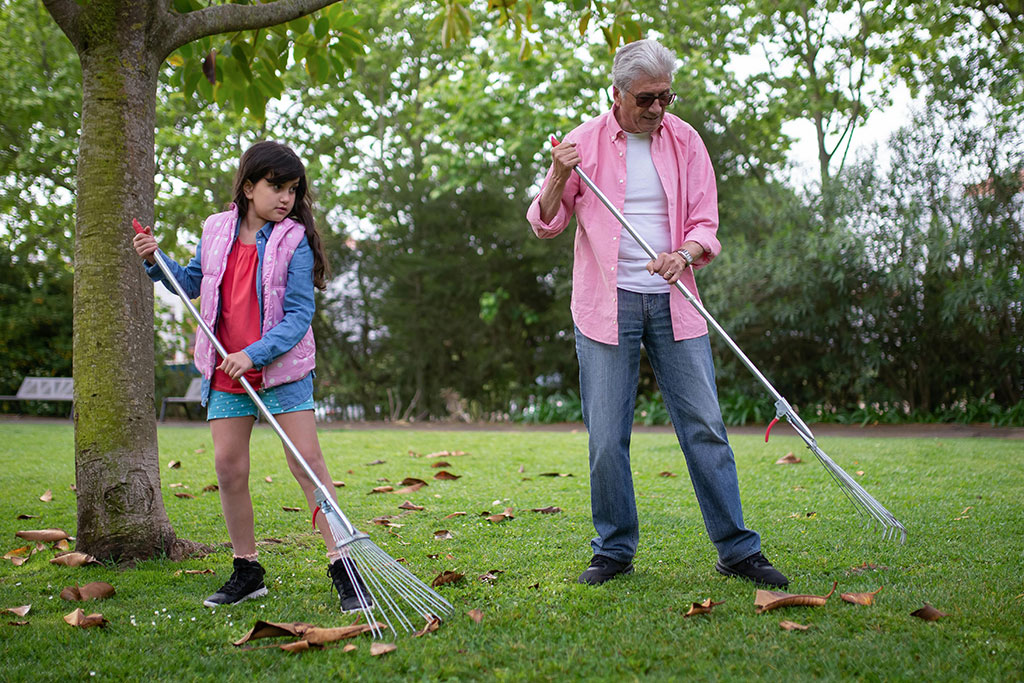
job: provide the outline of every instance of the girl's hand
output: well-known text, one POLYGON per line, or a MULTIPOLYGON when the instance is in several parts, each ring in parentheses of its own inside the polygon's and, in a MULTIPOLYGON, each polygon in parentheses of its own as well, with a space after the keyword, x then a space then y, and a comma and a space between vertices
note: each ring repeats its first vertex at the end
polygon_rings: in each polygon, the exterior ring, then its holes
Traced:
POLYGON ((137 233, 133 239, 133 246, 139 256, 143 258, 151 265, 155 265, 156 261, 154 255, 158 248, 157 242, 152 234, 151 227, 147 226, 137 233))
POLYGON ((244 351, 239 351, 228 355, 217 368, 224 372, 233 380, 237 381, 246 372, 254 367, 253 362, 244 351))

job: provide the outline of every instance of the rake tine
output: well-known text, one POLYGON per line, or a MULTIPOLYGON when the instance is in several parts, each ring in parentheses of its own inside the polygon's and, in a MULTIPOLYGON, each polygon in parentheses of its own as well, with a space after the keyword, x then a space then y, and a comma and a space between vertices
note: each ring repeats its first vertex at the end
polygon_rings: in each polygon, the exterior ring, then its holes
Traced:
MULTIPOLYGON (((883 540, 888 540, 890 530, 894 539, 896 529, 900 530, 902 543, 906 538, 906 529, 894 516, 816 446, 816 442, 811 431, 782 396, 732 339, 725 330, 680 280, 675 283, 677 289, 708 323, 723 339, 738 358, 775 399, 776 417, 768 427, 768 433, 780 418, 785 417, 793 427, 851 501, 857 511, 868 516, 871 524, 876 521, 883 527, 883 540)), ((582 180, 651 259, 657 259, 657 254, 620 211, 578 165, 573 169, 582 180)), ((550 139, 552 146, 557 146, 560 142, 552 135, 550 139)))

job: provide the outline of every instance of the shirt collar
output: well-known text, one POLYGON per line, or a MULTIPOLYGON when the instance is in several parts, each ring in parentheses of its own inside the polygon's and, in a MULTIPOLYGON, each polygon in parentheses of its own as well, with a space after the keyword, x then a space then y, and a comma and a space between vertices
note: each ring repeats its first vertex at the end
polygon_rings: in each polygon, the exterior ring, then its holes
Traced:
MULTIPOLYGON (((615 115, 618 109, 618 105, 614 103, 611 109, 607 114, 608 118, 608 134, 613 142, 618 139, 626 137, 625 132, 621 127, 615 115)), ((653 138, 659 136, 665 124, 663 118, 659 125, 651 134, 653 138)), ((669 114, 666 111, 666 116, 669 114)))

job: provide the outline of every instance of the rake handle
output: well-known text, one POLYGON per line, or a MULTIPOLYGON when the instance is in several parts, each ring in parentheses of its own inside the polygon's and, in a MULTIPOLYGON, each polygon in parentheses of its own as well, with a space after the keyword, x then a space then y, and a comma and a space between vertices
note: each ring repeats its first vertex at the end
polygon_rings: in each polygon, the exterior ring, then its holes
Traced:
MULTIPOLYGON (((250 383, 243 374, 238 381, 257 407, 260 413, 281 439, 285 447, 298 463, 320 493, 317 510, 329 506, 336 511, 351 535, 358 533, 346 517, 331 501, 328 491, 250 383)), ((228 353, 209 325, 204 321, 181 285, 174 276, 158 249, 153 256, 166 281, 180 298, 187 309, 221 357, 225 358, 228 353)), ((136 218, 131 223, 136 234, 145 233, 145 230, 136 218)), ((313 521, 315 526, 316 511, 314 512, 313 521)))

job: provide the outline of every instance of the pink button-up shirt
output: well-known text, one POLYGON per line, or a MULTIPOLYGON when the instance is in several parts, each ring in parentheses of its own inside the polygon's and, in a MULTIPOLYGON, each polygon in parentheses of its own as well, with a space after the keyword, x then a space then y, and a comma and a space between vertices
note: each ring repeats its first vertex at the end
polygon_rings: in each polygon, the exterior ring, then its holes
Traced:
MULTIPOLYGON (((585 336, 599 342, 617 345, 617 269, 620 239, 632 239, 612 214, 574 172, 566 183, 558 212, 549 224, 541 220, 538 194, 529 208, 527 218, 538 237, 553 238, 566 229, 573 214, 578 218, 574 250, 573 284, 571 308, 574 323, 585 336)), ((672 114, 665 114, 661 124, 652 134, 651 152, 653 161, 668 199, 668 215, 672 250, 679 249, 685 241, 695 241, 703 247, 704 253, 679 281, 699 298, 692 270, 708 264, 722 249, 716 235, 718 226, 717 193, 713 167, 706 149, 698 134, 691 126, 672 114)), ((626 178, 626 137, 612 110, 583 124, 565 136, 565 141, 577 143, 582 169, 621 212, 624 206, 626 178)), ((707 334, 707 323, 674 286, 669 297, 674 336, 677 341, 707 334)), ((550 169, 543 186, 550 182, 550 169)))

